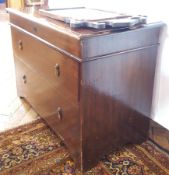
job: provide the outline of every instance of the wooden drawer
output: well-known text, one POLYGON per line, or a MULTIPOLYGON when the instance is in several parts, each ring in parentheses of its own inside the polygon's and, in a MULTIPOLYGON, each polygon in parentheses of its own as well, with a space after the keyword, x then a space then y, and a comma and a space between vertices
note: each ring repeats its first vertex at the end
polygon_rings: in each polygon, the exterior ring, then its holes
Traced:
POLYGON ((80 155, 80 141, 80 126, 79 111, 79 107, 77 103, 75 101, 71 100, 69 101, 60 94, 60 92, 44 78, 36 74, 36 72, 28 68, 19 58, 15 57, 16 74, 17 86, 18 96, 25 97, 28 101, 47 123, 51 128, 63 138, 64 138, 66 144, 70 150, 70 151, 73 155, 75 159, 80 155))
POLYGON ((36 19, 31 16, 29 19, 29 16, 24 16, 22 13, 22 16, 17 15, 15 14, 11 14, 10 17, 10 22, 15 25, 37 36, 43 39, 56 46, 65 50, 78 57, 80 57, 81 56, 80 41, 76 36, 66 35, 65 32, 63 32, 62 28, 56 28, 54 24, 49 25, 50 23, 46 21, 44 20, 46 19, 36 19), (50 36, 49 34, 50 32, 50 36))
POLYGON ((12 28, 12 38, 13 42, 14 56, 18 57, 20 59, 38 74, 42 75, 41 76, 46 78, 50 83, 51 84, 57 88, 57 90, 60 94, 64 94, 65 97, 69 99, 78 99, 78 85, 79 63, 66 56, 51 48, 47 45, 43 43, 40 42, 34 38, 14 28, 12 28))

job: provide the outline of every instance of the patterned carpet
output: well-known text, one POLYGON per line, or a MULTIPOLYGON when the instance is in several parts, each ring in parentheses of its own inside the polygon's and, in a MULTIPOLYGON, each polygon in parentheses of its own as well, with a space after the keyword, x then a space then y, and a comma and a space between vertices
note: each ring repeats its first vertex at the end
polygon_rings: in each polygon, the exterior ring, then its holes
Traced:
MULTIPOLYGON (((46 127, 42 120, 38 120, 34 122, 2 133, 0 133, 0 175, 80 175, 80 172, 76 169, 74 164, 68 152, 59 138, 52 133, 50 129, 46 127)), ((118 150, 112 154, 104 157, 98 164, 98 165, 89 171, 84 174, 87 175, 169 175, 169 155, 154 144, 150 140, 140 145, 131 145, 118 150)))

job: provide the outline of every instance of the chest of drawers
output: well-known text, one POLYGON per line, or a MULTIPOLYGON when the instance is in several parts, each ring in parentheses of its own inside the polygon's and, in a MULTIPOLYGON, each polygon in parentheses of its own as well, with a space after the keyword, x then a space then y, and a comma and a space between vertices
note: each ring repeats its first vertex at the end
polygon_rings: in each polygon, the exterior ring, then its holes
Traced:
POLYGON ((30 15, 28 11, 18 11, 11 9, 7 9, 10 14, 10 19, 16 74, 16 80, 18 96, 23 97, 28 101, 46 122, 64 141, 78 167, 83 171, 87 170, 97 163, 102 156, 110 152, 115 148, 122 146, 127 143, 138 143, 145 139, 147 135, 152 108, 154 82, 158 52, 161 41, 161 37, 164 26, 164 23, 156 23, 145 25, 144 27, 133 30, 113 33, 112 31, 106 30, 99 31, 95 30, 82 29, 72 30, 67 26, 61 22, 57 21, 48 20, 38 15, 30 15))

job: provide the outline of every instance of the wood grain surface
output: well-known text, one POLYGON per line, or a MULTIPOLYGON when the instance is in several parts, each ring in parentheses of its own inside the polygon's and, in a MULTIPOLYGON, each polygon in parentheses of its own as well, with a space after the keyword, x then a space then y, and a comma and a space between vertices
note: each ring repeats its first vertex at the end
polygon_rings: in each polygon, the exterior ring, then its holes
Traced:
POLYGON ((116 33, 112 31, 96 31, 81 30, 73 31, 64 24, 57 22, 45 21, 44 26, 37 15, 31 17, 21 11, 9 10, 12 29, 12 33, 13 45, 16 69, 18 95, 26 98, 34 108, 44 119, 49 126, 64 139, 77 165, 81 171, 85 171, 94 166, 103 155, 108 153, 114 149, 129 143, 139 143, 146 139, 149 133, 151 113, 153 98, 154 81, 158 57, 158 53, 161 42, 161 37, 163 29, 165 25, 161 23, 150 24, 138 29, 116 33), (60 47, 64 52, 59 52, 57 47, 60 47))

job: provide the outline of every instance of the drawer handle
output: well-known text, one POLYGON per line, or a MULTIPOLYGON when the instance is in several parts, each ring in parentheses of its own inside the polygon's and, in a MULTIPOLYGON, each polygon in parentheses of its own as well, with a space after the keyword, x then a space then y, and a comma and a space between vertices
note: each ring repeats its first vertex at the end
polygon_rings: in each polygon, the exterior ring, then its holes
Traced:
POLYGON ((55 67, 55 71, 57 76, 59 77, 60 75, 60 68, 59 64, 56 64, 55 67))
POLYGON ((59 120, 62 120, 62 111, 61 107, 58 107, 57 110, 57 116, 59 120))
POLYGON ((21 40, 18 41, 18 46, 19 50, 23 50, 23 44, 21 40))
POLYGON ((25 85, 27 81, 27 79, 26 74, 25 76, 24 74, 22 78, 24 83, 25 85))
POLYGON ((37 32, 37 28, 35 27, 33 27, 33 31, 36 32, 37 32))

